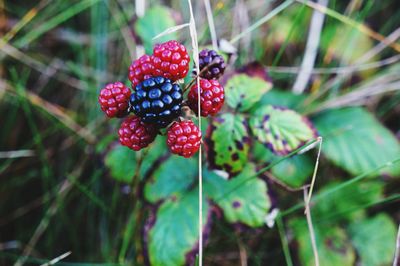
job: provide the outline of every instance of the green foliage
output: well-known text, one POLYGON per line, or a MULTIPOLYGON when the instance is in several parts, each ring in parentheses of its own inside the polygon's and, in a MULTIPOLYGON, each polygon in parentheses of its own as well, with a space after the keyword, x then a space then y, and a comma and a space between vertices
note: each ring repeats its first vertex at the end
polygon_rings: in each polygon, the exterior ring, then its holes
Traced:
POLYGON ((146 183, 145 188, 145 196, 148 201, 154 203, 165 198, 185 192, 190 186, 194 181, 197 174, 197 162, 194 158, 192 159, 188 159, 181 157, 175 156, 171 156, 165 161, 161 162, 160 166, 155 170, 150 180, 146 183))
MULTIPOLYGON (((309 155, 305 154, 297 155, 285 159, 277 165, 273 166, 270 170, 274 177, 275 177, 289 186, 296 188, 301 186, 305 184, 308 179, 311 178, 314 168, 315 162, 309 155)), ((263 165, 266 165, 276 160, 278 160, 282 157, 272 153, 270 150, 260 143, 256 142, 253 146, 252 154, 257 162, 263 165)))
POLYGON ((302 102, 306 99, 306 95, 300 94, 301 95, 295 94, 293 94, 293 93, 289 91, 285 91, 280 89, 274 88, 263 95, 259 102, 253 107, 252 113, 256 113, 253 111, 263 106, 270 105, 277 106, 286 107, 290 109, 298 110, 298 109, 302 102))
POLYGON ((105 162, 106 166, 110 169, 112 177, 117 180, 123 182, 130 183, 135 173, 136 167, 136 153, 128 148, 121 145, 115 145, 110 152, 108 152, 105 158, 105 162))
POLYGON ((316 133, 310 122, 304 117, 292 110, 266 105, 268 106, 263 106, 254 111, 254 116, 250 118, 250 127, 257 140, 264 144, 275 153, 279 155, 285 155, 296 149, 316 137, 316 133))
POLYGON ((297 155, 293 157, 288 158, 276 165, 271 168, 271 171, 274 176, 288 185, 296 188, 301 186, 305 184, 307 180, 311 179, 312 174, 314 169, 315 162, 307 155, 303 154, 301 155, 297 155))
POLYGON ((226 220, 231 223, 242 223, 252 227, 258 227, 263 225, 265 216, 266 216, 271 205, 270 200, 267 194, 267 187, 265 182, 254 176, 256 172, 254 164, 247 164, 240 174, 231 180, 226 180, 213 173, 206 172, 205 178, 206 182, 205 187, 205 191, 210 198, 223 210, 226 220))
POLYGON ((248 158, 247 159, 249 148, 249 138, 245 120, 243 116, 238 114, 234 115, 230 113, 226 113, 213 120, 211 127, 212 130, 209 137, 210 147, 209 154, 209 158, 216 168, 223 169, 232 174, 238 173, 243 169, 247 162, 248 158))
POLYGON ((177 39, 177 33, 175 32, 169 34, 153 40, 154 37, 161 33, 165 30, 171 27, 176 26, 176 24, 172 17, 171 11, 167 8, 162 6, 154 6, 147 10, 144 16, 138 19, 135 24, 135 31, 140 37, 143 42, 146 52, 146 53, 151 54, 152 52, 152 48, 155 43, 161 43, 173 39, 177 39))
POLYGON ((396 227, 390 217, 385 214, 380 214, 375 217, 355 222, 349 226, 349 231, 352 241, 360 256, 361 264, 365 266, 371 266, 390 265, 394 257, 396 242, 396 227))
POLYGON ((271 89, 272 85, 270 82, 265 81, 260 78, 256 77, 251 77, 247 75, 243 74, 238 74, 230 78, 225 87, 226 95, 226 101, 228 105, 232 108, 241 112, 244 112, 248 110, 256 103, 260 100, 264 93, 271 89))
MULTIPOLYGON (((198 210, 199 206, 198 197, 198 190, 194 190, 190 192, 170 198, 163 202, 157 211, 155 224, 148 233, 148 244, 149 256, 151 265, 158 266, 166 266, 185 265, 186 254, 196 247, 198 240, 198 231, 199 227, 198 218, 198 210)), ((203 205, 203 224, 205 229, 207 225, 207 219, 209 215, 209 205, 204 198, 203 205)))
MULTIPOLYGON (((364 182, 351 185, 343 188, 334 192, 322 200, 318 201, 313 208, 313 212, 317 220, 321 220, 321 222, 339 221, 352 221, 358 218, 362 218, 365 213, 364 209, 369 205, 382 199, 383 197, 383 183, 378 181, 364 181, 364 182)), ((324 186, 325 187, 317 194, 323 194, 339 185, 339 182, 332 182, 324 186)))
MULTIPOLYGON (((335 266, 339 265, 344 266, 353 266, 356 258, 354 249, 344 230, 338 226, 320 227, 314 227, 315 235, 319 258, 320 265, 329 266, 335 266)), ((297 240, 299 247, 299 255, 302 265, 314 265, 314 256, 311 244, 311 240, 305 219, 295 219, 290 224, 290 226, 293 230, 296 241, 297 240)))
MULTIPOLYGON (((366 109, 353 107, 355 108, 334 109, 323 113, 317 116, 314 120, 315 125, 321 135, 324 139, 323 146, 323 151, 325 156, 336 164, 354 175, 359 175, 393 160, 398 158, 400 154, 400 146, 399 142, 391 132, 380 124, 366 109)), ((395 176, 400 174, 400 165, 399 164, 382 169, 381 173, 387 173, 395 176)))

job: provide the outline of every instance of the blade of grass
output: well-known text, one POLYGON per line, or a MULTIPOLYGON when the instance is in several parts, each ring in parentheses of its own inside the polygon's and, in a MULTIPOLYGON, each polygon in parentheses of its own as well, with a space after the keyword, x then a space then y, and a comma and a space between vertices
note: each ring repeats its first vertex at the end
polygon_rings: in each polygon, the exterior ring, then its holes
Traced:
POLYGON ((85 1, 80 1, 75 4, 64 10, 59 14, 53 17, 47 21, 43 24, 35 28, 35 30, 29 32, 24 36, 19 39, 15 43, 17 47, 23 47, 29 44, 38 38, 42 35, 47 32, 74 16, 87 9, 93 5, 101 1, 102 0, 83 0, 85 1))
POLYGON ((260 19, 253 24, 249 27, 234 37, 230 40, 230 43, 235 43, 245 36, 246 35, 250 33, 268 21, 288 7, 295 1, 293 0, 287 0, 260 19))
POLYGON ((308 6, 321 12, 342 22, 347 25, 353 27, 362 33, 376 40, 384 43, 388 46, 394 49, 395 51, 400 52, 400 44, 395 42, 391 43, 386 40, 385 36, 381 35, 381 34, 374 31, 370 28, 365 25, 354 20, 339 13, 334 10, 328 8, 316 3, 312 2, 313 1, 295 0, 300 3, 308 6))

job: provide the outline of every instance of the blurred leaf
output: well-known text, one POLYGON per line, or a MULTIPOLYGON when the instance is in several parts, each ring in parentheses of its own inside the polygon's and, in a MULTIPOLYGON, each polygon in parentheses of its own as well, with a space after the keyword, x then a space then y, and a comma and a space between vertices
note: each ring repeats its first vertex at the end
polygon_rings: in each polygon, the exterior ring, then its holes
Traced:
POLYGON ((208 161, 213 168, 219 169, 223 169, 231 174, 234 174, 240 172, 246 164, 248 159, 249 143, 249 138, 246 126, 246 122, 243 116, 239 114, 234 115, 230 113, 226 113, 218 117, 214 118, 210 126, 207 138, 208 152, 208 161))
MULTIPOLYGON (((400 153, 400 146, 399 142, 393 134, 379 123, 379 121, 363 108, 353 107, 354 108, 335 109, 325 112, 318 116, 314 119, 315 125, 321 135, 324 139, 322 150, 326 157, 331 160, 337 165, 343 168, 354 175, 362 174, 393 160, 399 157, 400 153)), ((381 173, 391 174, 395 176, 400 174, 400 165, 398 164, 393 166, 382 169, 381 173)))
POLYGON ((247 164, 241 173, 236 177, 230 180, 226 180, 215 174, 205 170, 205 191, 207 195, 215 201, 218 206, 222 208, 226 220, 231 223, 242 223, 252 227, 258 227, 264 225, 264 219, 268 212, 271 205, 270 200, 267 194, 267 186, 265 182, 255 177, 250 179, 248 179, 256 173, 254 164, 247 164))
MULTIPOLYGON (((317 201, 313 209, 314 216, 319 220, 323 220, 329 223, 338 219, 349 221, 364 217, 364 208, 368 205, 378 201, 383 198, 383 183, 376 181, 364 181, 364 182, 351 185, 343 188, 334 192, 320 201, 317 201)), ((333 182, 324 186, 324 188, 318 193, 321 194, 341 184, 338 182, 333 182)))
POLYGON ((115 145, 112 150, 108 152, 105 158, 105 162, 106 166, 110 169, 112 177, 117 180, 123 182, 129 183, 131 182, 136 169, 136 157, 135 152, 124 146, 120 145, 115 145))
MULTIPOLYGON (((166 266, 185 265, 188 258, 188 254, 197 247, 198 239, 198 231, 199 227, 198 212, 199 205, 198 198, 198 190, 194 190, 186 194, 171 198, 162 203, 156 214, 155 224, 148 233, 148 247, 150 263, 155 266, 166 266)), ((204 230, 208 229, 210 225, 208 220, 210 208, 206 200, 203 200, 203 220, 204 230)))
POLYGON ((156 169, 151 178, 145 185, 145 196, 148 201, 154 203, 165 198, 181 193, 187 190, 194 181, 197 174, 197 162, 194 158, 188 159, 182 157, 176 156, 170 156, 166 161, 162 162, 158 168, 156 169))
POLYGON ((253 116, 250 119, 250 128, 256 139, 265 145, 276 154, 281 155, 285 155, 298 148, 308 141, 313 139, 318 135, 309 120, 292 110, 268 105, 269 106, 262 106, 255 111, 253 116))
POLYGON ((394 257, 396 242, 396 227, 390 217, 385 214, 380 214, 372 218, 353 223, 349 228, 350 235, 353 243, 357 250, 360 256, 362 266, 371 266, 390 265, 394 257))
POLYGON ((297 155, 286 159, 271 168, 271 171, 274 176, 288 185, 296 188, 304 185, 307 180, 311 178, 314 168, 314 163, 312 159, 308 156, 304 154, 300 155, 297 155))
POLYGON ((153 49, 152 48, 154 43, 161 43, 173 39, 177 39, 177 32, 173 32, 167 35, 160 37, 153 41, 152 39, 164 31, 171 27, 176 26, 176 22, 173 20, 171 12, 168 8, 161 6, 154 6, 146 11, 145 15, 137 20, 135 24, 135 31, 140 37, 144 45, 147 54, 151 54, 153 49))
POLYGON ((256 102, 258 102, 264 93, 271 89, 272 85, 271 83, 261 79, 257 77, 251 77, 247 75, 243 74, 238 74, 230 78, 227 83, 225 87, 225 92, 227 104, 231 107, 242 112, 249 110, 256 102))
POLYGON ((324 28, 322 33, 321 42, 321 49, 325 51, 325 62, 329 62, 330 58, 335 58, 344 63, 349 64, 353 64, 362 56, 373 48, 374 42, 365 34, 354 28, 350 26, 345 25, 341 23, 331 24, 324 28))
MULTIPOLYGON (((344 230, 336 226, 324 227, 314 227, 317 248, 318 250, 320 265, 327 266, 353 266, 356 258, 355 252, 344 230)), ((299 254, 301 265, 314 265, 314 256, 311 244, 311 241, 307 224, 303 219, 296 219, 289 223, 294 232, 294 236, 298 243, 299 247, 299 254)))

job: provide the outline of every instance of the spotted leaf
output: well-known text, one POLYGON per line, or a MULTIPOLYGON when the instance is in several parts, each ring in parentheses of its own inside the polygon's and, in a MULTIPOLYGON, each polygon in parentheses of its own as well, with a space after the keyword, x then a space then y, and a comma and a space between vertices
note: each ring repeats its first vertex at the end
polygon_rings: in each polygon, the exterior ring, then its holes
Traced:
POLYGON ((256 110, 250 120, 250 129, 257 140, 266 146, 277 155, 285 155, 293 151, 303 145, 307 142, 317 137, 317 133, 310 121, 296 112, 289 109, 269 105, 267 106, 262 106, 256 110))
POLYGON ((253 227, 258 227, 263 225, 265 216, 266 216, 271 205, 270 200, 267 194, 267 186, 265 182, 254 176, 255 172, 255 166, 248 163, 241 173, 236 177, 230 180, 227 180, 211 172, 207 171, 204 172, 205 184, 205 193, 224 211, 224 216, 229 223, 241 223, 253 227))
POLYGON ((251 77, 245 74, 239 74, 232 77, 227 83, 225 87, 225 91, 227 103, 229 106, 242 112, 249 110, 256 103, 260 100, 264 93, 271 89, 272 85, 271 83, 260 78, 256 77, 251 77))
POLYGON ((230 113, 226 113, 214 119, 208 128, 206 141, 207 147, 208 160, 211 167, 215 169, 220 169, 224 170, 230 174, 233 175, 241 171, 246 164, 248 159, 249 145, 249 137, 246 125, 246 121, 242 115, 238 114, 234 115, 230 113))

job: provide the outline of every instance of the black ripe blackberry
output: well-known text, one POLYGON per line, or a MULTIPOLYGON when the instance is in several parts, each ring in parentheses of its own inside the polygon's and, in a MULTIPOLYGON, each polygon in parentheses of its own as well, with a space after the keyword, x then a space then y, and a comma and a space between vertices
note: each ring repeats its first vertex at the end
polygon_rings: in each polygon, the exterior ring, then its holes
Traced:
POLYGON ((201 73, 201 77, 209 80, 212 79, 217 79, 224 73, 226 65, 224 60, 223 57, 213 50, 203 49, 199 54, 199 68, 201 73), (208 68, 206 70, 202 71, 204 68, 208 68))
POLYGON ((150 123, 158 125, 160 127, 165 127, 176 118, 180 115, 180 111, 183 98, 182 90, 178 84, 175 84, 169 79, 161 77, 151 77, 138 84, 130 98, 130 102, 133 112, 142 119, 143 123, 150 123))

